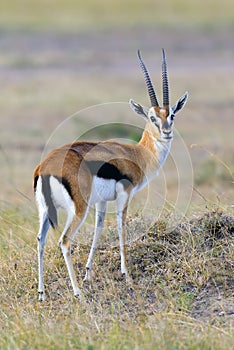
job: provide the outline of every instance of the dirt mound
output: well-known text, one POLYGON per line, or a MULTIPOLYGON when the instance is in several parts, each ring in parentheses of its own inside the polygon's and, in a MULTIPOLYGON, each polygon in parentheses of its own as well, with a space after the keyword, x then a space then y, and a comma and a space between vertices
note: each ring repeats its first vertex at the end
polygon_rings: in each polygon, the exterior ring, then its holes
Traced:
MULTIPOLYGON (((128 248, 128 260, 130 272, 133 280, 132 285, 128 286, 122 281, 119 273, 120 263, 118 247, 110 249, 100 249, 96 258, 94 283, 92 287, 84 287, 89 303, 97 302, 108 305, 119 305, 120 300, 135 316, 139 311, 139 307, 146 315, 165 310, 176 312, 184 312, 195 318, 212 321, 212 323, 234 321, 234 293, 233 258, 234 218, 219 211, 206 212, 203 216, 179 224, 175 229, 169 232, 166 228, 166 221, 161 220, 150 227, 135 241, 128 248), (109 290, 108 297, 106 293, 100 294, 100 290, 109 290)), ((79 267, 84 263, 88 252, 88 248, 80 249, 79 253, 83 260, 79 267)), ((127 226, 130 231, 132 226, 136 231, 137 223, 131 221, 127 226)))

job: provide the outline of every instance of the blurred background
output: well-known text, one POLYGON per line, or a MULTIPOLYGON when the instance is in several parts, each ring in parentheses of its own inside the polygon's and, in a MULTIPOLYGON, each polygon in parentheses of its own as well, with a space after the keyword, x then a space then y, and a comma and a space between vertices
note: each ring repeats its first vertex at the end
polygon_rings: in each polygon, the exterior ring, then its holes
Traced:
POLYGON ((129 97, 149 107, 149 101, 143 77, 137 62, 137 49, 140 48, 156 89, 158 98, 161 102, 161 47, 165 48, 168 62, 171 105, 185 92, 189 91, 189 100, 185 108, 176 119, 176 133, 172 152, 162 173, 155 183, 155 187, 162 188, 161 198, 166 193, 173 206, 178 199, 178 186, 180 193, 180 206, 199 209, 211 204, 233 208, 234 161, 233 120, 234 97, 234 4, 232 0, 205 0, 190 1, 186 0, 142 1, 138 0, 118 1, 96 0, 85 1, 77 0, 1 0, 0 9, 0 159, 1 188, 0 205, 22 205, 31 206, 33 202, 32 183, 33 170, 47 150, 78 138, 138 140, 144 122, 132 114, 127 104, 129 97), (103 108, 85 108, 106 103, 103 108), (125 127, 126 122, 137 127, 125 127), (106 123, 105 127, 94 127, 106 123))

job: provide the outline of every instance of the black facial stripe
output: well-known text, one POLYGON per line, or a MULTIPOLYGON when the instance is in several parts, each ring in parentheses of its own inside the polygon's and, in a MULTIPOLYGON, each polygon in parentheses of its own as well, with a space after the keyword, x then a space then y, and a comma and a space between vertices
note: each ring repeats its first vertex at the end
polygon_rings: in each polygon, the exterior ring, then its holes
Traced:
POLYGON ((123 183, 124 187, 128 187, 132 182, 130 177, 127 175, 121 173, 117 167, 116 167, 112 164, 106 162, 98 161, 85 161, 85 162, 89 169, 92 175, 96 175, 97 177, 110 180, 113 179, 118 182, 120 181, 123 183))
POLYGON ((159 129, 160 129, 160 127, 158 123, 157 122, 156 118, 153 116, 151 116, 150 119, 153 124, 159 129))

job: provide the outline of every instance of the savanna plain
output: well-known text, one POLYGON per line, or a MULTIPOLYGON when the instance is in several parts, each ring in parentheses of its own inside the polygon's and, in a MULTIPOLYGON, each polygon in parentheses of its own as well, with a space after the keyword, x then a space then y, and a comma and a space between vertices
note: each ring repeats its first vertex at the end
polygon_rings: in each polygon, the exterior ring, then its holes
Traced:
POLYGON ((39 349, 109 349, 228 350, 234 349, 234 227, 233 206, 234 160, 233 127, 234 87, 233 72, 234 44, 233 40, 234 6, 232 1, 195 1, 173 0, 164 2, 146 1, 111 2, 94 0, 87 2, 68 0, 34 2, 25 0, 8 2, 2 1, 0 15, 0 163, 1 181, 0 204, 0 350, 39 349), (132 201, 127 220, 127 257, 132 283, 127 285, 120 275, 120 261, 114 207, 110 205, 105 227, 94 261, 93 284, 84 283, 85 266, 91 244, 94 221, 93 211, 74 242, 72 256, 84 299, 81 303, 73 297, 67 271, 58 243, 64 219, 62 214, 59 230, 49 232, 45 253, 45 274, 46 302, 37 302, 37 244, 38 218, 32 190, 32 175, 35 167, 50 149, 75 140, 90 140, 117 139, 124 142, 137 142, 145 123, 133 114, 128 105, 129 97, 148 107, 148 98, 143 77, 138 65, 136 52, 139 47, 153 79, 158 98, 161 102, 161 47, 167 50, 171 103, 175 102, 185 91, 189 91, 189 101, 176 120, 176 131, 170 156, 158 177, 132 201))

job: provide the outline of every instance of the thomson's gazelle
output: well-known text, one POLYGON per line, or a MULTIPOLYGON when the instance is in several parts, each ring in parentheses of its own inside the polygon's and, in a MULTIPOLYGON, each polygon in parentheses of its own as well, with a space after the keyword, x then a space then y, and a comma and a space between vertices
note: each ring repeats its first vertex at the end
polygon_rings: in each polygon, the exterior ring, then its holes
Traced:
POLYGON ((121 260, 121 272, 128 279, 128 274, 126 266, 125 235, 125 222, 129 200, 134 194, 145 186, 155 177, 167 158, 173 137, 174 115, 183 108, 187 100, 188 95, 186 92, 170 109, 167 69, 165 54, 163 49, 162 66, 163 96, 163 107, 159 106, 154 89, 147 70, 138 50, 139 63, 144 75, 152 107, 148 109, 130 99, 130 106, 136 114, 141 115, 147 121, 140 141, 136 145, 113 142, 75 142, 61 147, 52 151, 36 168, 34 174, 34 185, 35 195, 38 207, 40 222, 40 227, 38 235, 39 289, 39 300, 44 300, 43 265, 43 257, 46 238, 49 227, 57 227, 57 213, 60 208, 65 209, 67 216, 67 221, 59 241, 66 264, 75 296, 82 297, 76 278, 71 258, 71 242, 84 222, 90 207, 95 204, 96 208, 96 215, 94 236, 86 267, 86 273, 85 280, 91 280, 92 259, 103 227, 105 214, 108 201, 116 200, 116 208, 121 260))

